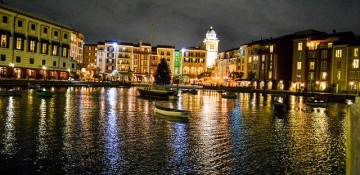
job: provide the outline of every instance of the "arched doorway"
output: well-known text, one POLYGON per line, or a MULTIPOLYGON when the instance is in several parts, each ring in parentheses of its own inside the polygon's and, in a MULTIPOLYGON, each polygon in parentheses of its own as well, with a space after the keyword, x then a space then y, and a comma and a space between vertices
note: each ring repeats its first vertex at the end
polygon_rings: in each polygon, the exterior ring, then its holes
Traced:
POLYGON ((273 85, 272 81, 269 81, 267 85, 267 89, 271 90, 272 89, 272 85, 273 85))

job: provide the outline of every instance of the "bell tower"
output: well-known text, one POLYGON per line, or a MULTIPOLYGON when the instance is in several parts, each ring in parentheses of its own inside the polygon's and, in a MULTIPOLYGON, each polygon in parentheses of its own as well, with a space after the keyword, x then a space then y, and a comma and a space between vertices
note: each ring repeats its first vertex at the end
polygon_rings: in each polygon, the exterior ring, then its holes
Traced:
POLYGON ((217 58, 218 52, 218 47, 219 41, 217 37, 217 35, 215 31, 212 26, 211 26, 209 30, 208 31, 207 30, 206 37, 203 42, 205 42, 204 43, 207 53, 206 67, 208 68, 212 68, 213 67, 215 63, 215 59, 217 58))

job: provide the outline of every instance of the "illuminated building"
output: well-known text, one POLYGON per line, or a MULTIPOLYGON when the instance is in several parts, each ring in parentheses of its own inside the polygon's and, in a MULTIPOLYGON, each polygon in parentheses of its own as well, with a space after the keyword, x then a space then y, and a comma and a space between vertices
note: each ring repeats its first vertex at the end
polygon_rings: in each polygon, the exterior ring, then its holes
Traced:
POLYGON ((153 70, 155 71, 152 73, 156 73, 156 71, 157 67, 160 62, 161 59, 164 58, 169 66, 170 70, 173 76, 174 74, 175 76, 175 70, 174 64, 175 66, 175 59, 174 61, 175 55, 175 48, 174 46, 158 45, 156 48, 156 52, 155 51, 154 55, 156 54, 157 56, 157 60, 158 60, 154 66, 153 70))
MULTIPOLYGON (((292 83, 291 90, 300 92, 305 90, 310 91, 323 91, 330 87, 334 74, 338 74, 340 76, 338 82, 341 83, 341 74, 346 75, 345 68, 341 66, 341 63, 344 67, 347 64, 345 59, 340 59, 346 56, 341 54, 346 51, 338 46, 335 51, 341 53, 333 55, 334 50, 333 46, 337 44, 346 43, 350 42, 356 38, 352 32, 348 32, 336 33, 335 31, 331 34, 326 33, 313 30, 304 31, 295 33, 295 38, 293 44, 293 60, 292 83), (334 64, 339 64, 334 66, 334 64)), ((339 85, 337 85, 336 89, 339 89, 339 85)))
POLYGON ((143 43, 141 40, 138 44, 128 43, 120 43, 116 41, 106 41, 104 42, 100 42, 97 44, 97 48, 96 65, 100 70, 102 77, 108 80, 110 79, 114 79, 115 73, 120 75, 119 79, 127 81, 144 82, 153 82, 157 67, 163 57, 167 62, 171 71, 174 72, 174 64, 175 48, 174 46, 160 45, 156 47, 152 47, 149 43, 143 43))
POLYGON ((360 87, 360 69, 359 62, 360 58, 359 55, 360 45, 360 41, 346 42, 333 43, 333 58, 332 56, 333 61, 332 82, 335 86, 337 92, 345 92, 358 94, 360 90, 359 85, 360 87))
POLYGON ((205 50, 194 47, 192 48, 181 49, 181 62, 183 81, 185 83, 190 83, 195 84, 200 83, 201 79, 200 81, 197 76, 206 71, 206 65, 207 51, 205 50))
POLYGON ((175 50, 174 63, 174 71, 172 72, 174 76, 181 75, 181 52, 179 50, 175 50))
POLYGON ((215 61, 215 71, 216 75, 215 76, 215 80, 216 84, 223 84, 227 86, 234 86, 238 85, 236 81, 240 79, 240 78, 235 77, 235 72, 239 72, 237 69, 237 63, 240 59, 240 48, 235 48, 237 49, 233 49, 219 53, 218 57, 215 61))
POLYGON ((207 68, 211 68, 213 67, 215 63, 215 59, 217 58, 218 53, 218 49, 219 41, 217 37, 217 35, 215 31, 212 26, 211 26, 209 30, 207 31, 206 36, 206 37, 203 42, 205 44, 201 47, 203 48, 207 51, 206 62, 206 66, 207 68))
POLYGON ((86 73, 86 79, 91 80, 93 80, 96 76, 94 75, 99 75, 100 73, 101 72, 97 72, 96 62, 97 54, 97 44, 85 44, 83 50, 83 65, 85 69, 86 73))
MULTIPOLYGON (((83 35, 75 31, 72 27, 47 19, 35 15, 0 3, 0 18, 2 19, 0 27, 1 42, 0 53, 1 57, 0 62, 0 77, 25 78, 46 78, 65 79, 70 76, 74 76, 76 72, 76 59, 72 58, 70 55, 71 36, 79 37, 80 35, 83 40, 83 35)), ((73 39, 77 41, 79 39, 75 38, 73 39)))

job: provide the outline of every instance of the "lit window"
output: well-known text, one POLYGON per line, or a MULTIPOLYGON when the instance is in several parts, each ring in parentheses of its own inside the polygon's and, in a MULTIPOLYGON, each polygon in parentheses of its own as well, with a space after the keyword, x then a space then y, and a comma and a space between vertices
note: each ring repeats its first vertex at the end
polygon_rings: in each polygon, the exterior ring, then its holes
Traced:
POLYGON ((2 34, 1 37, 1 46, 2 48, 6 48, 7 46, 7 35, 2 34))
POLYGON ((36 47, 35 41, 31 40, 30 42, 29 51, 31 52, 35 52, 35 45, 36 47))
POLYGON ((314 72, 309 72, 309 73, 308 77, 309 75, 308 79, 310 80, 314 80, 314 72))
POLYGON ((43 54, 47 54, 47 46, 48 48, 47 43, 42 43, 42 47, 41 52, 43 54))
POLYGON ((334 43, 328 43, 328 48, 332 48, 333 44, 334 43))
POLYGON ((337 49, 335 52, 335 57, 338 58, 342 58, 342 50, 341 49, 337 49))
POLYGON ((359 49, 358 48, 354 48, 353 53, 354 53, 354 57, 358 57, 359 56, 358 51, 359 53, 359 49))
POLYGON ((315 68, 315 62, 310 62, 309 66, 309 70, 314 70, 315 68))
POLYGON ((301 62, 297 62, 297 70, 301 70, 301 62))
POLYGON ((16 38, 16 49, 21 50, 19 49, 23 49, 21 48, 22 42, 22 38, 16 38))
POLYGON ((298 51, 301 51, 303 46, 303 43, 299 42, 301 43, 298 43, 298 51))
POLYGON ((321 78, 322 80, 326 80, 327 74, 326 72, 322 72, 321 74, 321 78))
POLYGON ((337 71, 336 76, 336 80, 340 80, 341 78, 341 71, 337 71))
POLYGON ((355 68, 359 68, 359 59, 354 59, 353 66, 355 68))
POLYGON ((273 53, 273 46, 271 44, 270 49, 270 53, 273 53))
POLYGON ((58 54, 58 46, 57 45, 53 45, 52 51, 52 55, 57 56, 58 54))
POLYGON ((63 47, 62 57, 63 55, 63 57, 67 57, 67 48, 65 47, 63 47))

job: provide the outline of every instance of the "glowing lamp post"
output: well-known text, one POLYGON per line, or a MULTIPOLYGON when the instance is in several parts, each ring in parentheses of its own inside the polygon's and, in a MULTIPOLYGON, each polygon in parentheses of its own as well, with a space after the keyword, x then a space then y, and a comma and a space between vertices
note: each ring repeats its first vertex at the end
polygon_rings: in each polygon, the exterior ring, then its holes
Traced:
POLYGON ((72 70, 68 69, 68 80, 70 77, 70 71, 72 70))
POLYGON ((11 76, 13 79, 14 75, 14 63, 10 63, 9 66, 11 68, 11 72, 10 70, 12 76, 11 76))
POLYGON ((46 78, 46 68, 47 70, 46 66, 42 66, 43 71, 43 75, 44 81, 46 78))

